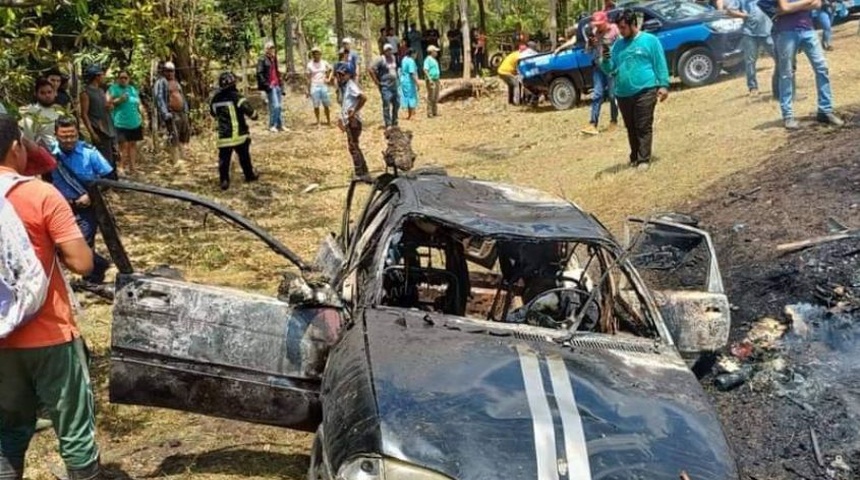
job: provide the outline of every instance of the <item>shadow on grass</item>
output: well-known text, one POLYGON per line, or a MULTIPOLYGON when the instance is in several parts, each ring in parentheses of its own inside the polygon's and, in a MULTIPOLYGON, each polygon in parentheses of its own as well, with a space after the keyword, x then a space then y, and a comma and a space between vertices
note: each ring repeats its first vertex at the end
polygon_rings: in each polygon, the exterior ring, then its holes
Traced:
POLYGON ((303 476, 309 465, 309 456, 305 454, 289 454, 277 452, 270 452, 241 448, 243 449, 220 449, 197 454, 187 454, 173 455, 164 459, 158 468, 143 478, 157 478, 165 476, 184 474, 219 474, 266 477, 303 476))

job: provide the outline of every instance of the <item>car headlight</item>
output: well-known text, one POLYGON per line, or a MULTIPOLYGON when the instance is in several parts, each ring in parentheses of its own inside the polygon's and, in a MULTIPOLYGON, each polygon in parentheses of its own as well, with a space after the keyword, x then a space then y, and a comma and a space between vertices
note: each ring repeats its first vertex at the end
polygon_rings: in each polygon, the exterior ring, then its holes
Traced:
POLYGON ((341 466, 336 476, 337 480, 451 480, 450 478, 439 473, 393 459, 367 456, 362 456, 351 459, 341 466))
POLYGON ((734 32, 740 30, 743 22, 741 19, 735 18, 727 18, 723 19, 717 20, 708 23, 708 27, 714 31, 720 33, 729 33, 734 32))

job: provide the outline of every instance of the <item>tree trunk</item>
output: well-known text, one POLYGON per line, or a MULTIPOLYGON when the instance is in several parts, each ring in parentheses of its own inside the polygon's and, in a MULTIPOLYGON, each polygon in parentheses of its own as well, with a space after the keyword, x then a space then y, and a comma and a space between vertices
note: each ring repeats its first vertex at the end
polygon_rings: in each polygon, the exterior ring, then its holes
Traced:
POLYGON ((386 3, 384 8, 385 14, 385 27, 387 28, 391 27, 391 5, 390 3, 386 3))
MULTIPOLYGON (((373 58, 372 49, 372 40, 370 22, 368 7, 366 2, 362 2, 362 30, 364 38, 363 41, 363 52, 365 68, 365 72, 370 70, 373 58)), ((356 78, 356 82, 360 79, 356 78)))
POLYGON ((394 6, 394 20, 395 36, 399 37, 400 19, 399 4, 399 0, 394 0, 393 4, 394 6))
POLYGON ((477 0, 479 12, 479 27, 482 33, 486 33, 486 13, 485 0, 477 0))
POLYGON ((270 16, 270 23, 271 33, 270 37, 273 44, 274 44, 276 58, 277 56, 278 47, 277 40, 277 33, 276 14, 273 12, 270 16))
POLYGON ((262 17, 262 15, 258 13, 256 17, 257 26, 260 37, 262 39, 266 38, 266 33, 263 22, 262 17))
POLYGON ((337 38, 337 45, 339 49, 342 44, 342 41, 345 35, 344 28, 343 1, 344 0, 334 0, 335 4, 335 20, 336 24, 335 27, 337 38))
POLYGON ((290 75, 295 74, 295 67, 293 51, 294 51, 293 38, 293 26, 291 9, 289 0, 283 0, 283 7, 285 18, 285 63, 287 71, 290 75))
POLYGON ((549 0, 550 21, 549 30, 551 45, 553 50, 557 47, 558 29, 558 7, 557 0, 549 0))
POLYGON ((460 10, 462 25, 461 27, 462 35, 463 67, 463 78, 468 80, 471 76, 472 65, 471 56, 471 39, 469 23, 468 0, 460 0, 460 10))
POLYGON ((303 26, 303 20, 297 20, 295 26, 296 32, 297 47, 300 60, 299 65, 304 68, 309 58, 308 55, 308 50, 309 46, 307 38, 306 38, 303 26))
POLYGON ((426 30, 425 12, 424 5, 424 0, 417 0, 417 5, 419 25, 422 33, 426 30))

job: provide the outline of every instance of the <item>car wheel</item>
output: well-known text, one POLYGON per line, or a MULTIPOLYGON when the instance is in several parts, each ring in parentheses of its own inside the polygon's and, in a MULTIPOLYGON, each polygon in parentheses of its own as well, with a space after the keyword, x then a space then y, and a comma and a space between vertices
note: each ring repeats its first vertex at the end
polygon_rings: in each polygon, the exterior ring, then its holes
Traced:
POLYGON ((326 470, 324 463, 321 437, 318 428, 316 436, 315 435, 310 457, 310 463, 307 478, 309 480, 332 480, 326 470))
POLYGON ((679 76, 684 84, 691 87, 696 87, 712 83, 717 77, 720 70, 710 52, 705 47, 697 47, 686 51, 681 55, 678 66, 679 76))
POLYGON ((577 103, 579 95, 573 83, 570 79, 563 77, 559 77, 552 81, 549 88, 549 99, 554 108, 558 110, 566 110, 571 108, 577 103))
POLYGON ((489 67, 495 72, 501 64, 505 56, 501 53, 495 53, 490 57, 489 62, 489 67))

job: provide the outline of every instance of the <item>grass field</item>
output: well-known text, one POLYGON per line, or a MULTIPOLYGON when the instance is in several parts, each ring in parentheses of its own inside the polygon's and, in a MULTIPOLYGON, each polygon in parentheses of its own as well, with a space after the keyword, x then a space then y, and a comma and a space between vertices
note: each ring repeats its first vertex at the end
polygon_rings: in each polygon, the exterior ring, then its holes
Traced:
MULTIPOLYGON (((450 173, 531 186, 565 197, 596 213, 611 229, 618 229, 626 216, 668 209, 680 210, 726 176, 741 171, 754 175, 757 167, 789 138, 781 123, 777 104, 764 92, 759 98, 748 98, 743 77, 727 78, 701 89, 675 89, 658 109, 655 128, 655 163, 647 173, 626 169, 627 145, 624 129, 587 138, 578 131, 587 124, 588 108, 557 112, 547 107, 533 110, 506 107, 503 96, 440 105, 440 118, 425 119, 421 110, 416 120, 401 125, 412 131, 419 164, 443 164, 450 173)), ((113 477, 205 479, 226 478, 304 478, 311 439, 310 435, 163 410, 113 405, 107 401, 110 306, 85 298, 81 326, 96 355, 94 374, 98 395, 98 433, 104 461, 113 477)), ((212 198, 251 218, 304 257, 311 259, 321 236, 338 228, 350 169, 345 140, 337 129, 311 127, 313 115, 307 100, 295 94, 286 100, 290 134, 265 133, 262 122, 255 126, 252 151, 262 182, 250 185, 241 183, 238 168, 234 168, 234 186, 223 194, 217 187, 214 141, 210 134, 197 138, 187 161, 179 168, 158 156, 145 159, 138 180, 191 191, 212 198), (312 182, 322 186, 308 195, 301 192, 312 182)), ((150 267, 166 262, 183 270, 189 279, 274 293, 279 273, 289 265, 249 236, 195 211, 134 196, 111 194, 129 252, 138 267, 150 267)), ((852 59, 858 42, 855 22, 835 28, 835 51, 828 53, 836 107, 860 104, 860 63, 852 59)), ((371 90, 362 143, 372 169, 380 169, 383 146, 378 97, 371 90)), ((50 478, 49 465, 59 462, 53 433, 41 433, 35 440, 29 455, 28 478, 50 478)), ((796 111, 807 127, 827 136, 829 129, 813 125, 815 94, 811 72, 804 58, 799 60, 797 85, 800 91, 796 111)), ((760 62, 759 82, 766 89, 773 66, 769 58, 760 62)), ((602 121, 608 125, 608 108, 604 107, 602 121)))

